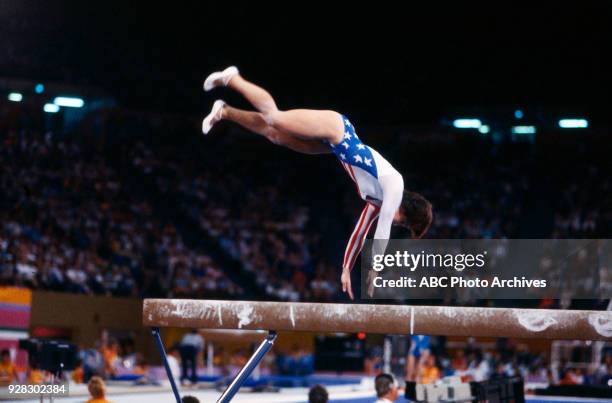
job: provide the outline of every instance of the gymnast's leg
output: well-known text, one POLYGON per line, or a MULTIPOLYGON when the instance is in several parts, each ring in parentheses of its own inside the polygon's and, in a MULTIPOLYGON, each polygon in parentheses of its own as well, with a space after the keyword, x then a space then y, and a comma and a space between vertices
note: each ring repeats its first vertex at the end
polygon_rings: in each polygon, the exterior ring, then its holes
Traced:
POLYGON ((220 119, 224 119, 232 121, 251 131, 261 135, 265 137, 274 144, 280 145, 301 153, 310 154, 316 154, 331 153, 330 147, 322 142, 317 140, 306 140, 293 136, 274 127, 268 124, 262 113, 241 110, 225 104, 220 113, 220 119))
POLYGON ((211 83, 212 86, 225 85, 243 95, 262 115, 267 124, 283 133, 289 134, 305 140, 322 140, 336 144, 340 142, 344 134, 344 125, 341 115, 334 111, 324 110, 297 109, 286 111, 282 111, 277 108, 276 103, 268 91, 248 81, 241 76, 236 69, 228 68, 223 72, 215 73, 208 77, 207 82, 217 74, 217 81, 211 83), (227 70, 229 74, 222 75, 227 70))

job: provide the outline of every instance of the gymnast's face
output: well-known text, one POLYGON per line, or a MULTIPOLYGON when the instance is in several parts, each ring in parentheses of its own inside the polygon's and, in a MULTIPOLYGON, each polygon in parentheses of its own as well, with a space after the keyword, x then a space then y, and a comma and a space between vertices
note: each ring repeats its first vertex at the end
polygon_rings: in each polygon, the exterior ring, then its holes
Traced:
POLYGON ((406 219, 406 215, 405 208, 404 210, 402 206, 396 210, 394 217, 393 222, 396 225, 405 225, 407 220, 406 219))

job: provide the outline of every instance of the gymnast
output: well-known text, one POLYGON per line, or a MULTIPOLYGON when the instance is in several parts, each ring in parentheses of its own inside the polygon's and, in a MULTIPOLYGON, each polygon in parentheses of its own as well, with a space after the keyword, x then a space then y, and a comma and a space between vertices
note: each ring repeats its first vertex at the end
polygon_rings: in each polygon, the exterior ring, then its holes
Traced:
MULTIPOLYGON (((360 196, 366 203, 349 240, 344 255, 341 279, 343 292, 347 292, 350 298, 354 299, 351 283, 350 272, 361 250, 372 223, 378 218, 375 234, 374 252, 381 255, 385 251, 393 223, 409 229, 412 238, 420 238, 427 232, 432 220, 432 206, 422 195, 405 190, 402 175, 374 149, 362 143, 349 119, 337 112, 329 110, 294 109, 285 111, 279 110, 272 96, 264 89, 244 79, 234 65, 222 71, 211 73, 204 82, 204 90, 209 91, 216 87, 226 86, 236 91, 246 98, 257 111, 245 111, 230 106, 221 100, 215 101, 209 115, 203 120, 202 131, 206 135, 218 121, 229 120, 265 137, 274 144, 284 146, 301 153, 312 154, 334 153, 348 174, 355 183, 360 196)), ((372 296, 374 288, 370 276, 374 272, 370 270, 368 278, 368 295, 372 296)))

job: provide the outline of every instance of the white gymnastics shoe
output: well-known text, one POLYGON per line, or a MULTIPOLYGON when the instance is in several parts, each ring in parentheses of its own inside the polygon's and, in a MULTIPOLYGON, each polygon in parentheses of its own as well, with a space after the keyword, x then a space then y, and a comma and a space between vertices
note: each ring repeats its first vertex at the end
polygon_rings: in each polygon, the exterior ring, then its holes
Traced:
POLYGON ((222 100, 218 100, 214 102, 214 103, 210 113, 204 119, 202 123, 202 130, 203 134, 207 134, 218 121, 221 120, 221 114, 223 107, 227 104, 222 100))
POLYGON ((212 73, 207 77, 205 81, 203 86, 205 91, 209 91, 216 87, 221 86, 226 86, 231 79, 235 76, 239 74, 238 68, 235 66, 230 66, 224 70, 212 73))

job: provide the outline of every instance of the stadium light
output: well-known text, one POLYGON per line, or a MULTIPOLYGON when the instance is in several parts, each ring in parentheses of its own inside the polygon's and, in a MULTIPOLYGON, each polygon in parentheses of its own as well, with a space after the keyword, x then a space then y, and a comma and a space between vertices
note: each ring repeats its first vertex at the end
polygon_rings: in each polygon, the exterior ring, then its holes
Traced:
POLYGON ((84 103, 83 99, 74 97, 56 97, 53 103, 58 106, 67 107, 72 107, 79 108, 83 107, 84 103))
POLYGON ((460 119, 456 119, 453 121, 453 125, 455 128, 468 129, 477 129, 481 127, 482 126, 482 122, 478 119, 464 118, 460 119))
POLYGON ((45 88, 43 84, 41 83, 37 83, 35 87, 35 92, 36 94, 40 94, 43 93, 45 88))
POLYGON ((562 128, 587 128, 588 126, 588 121, 585 119, 560 119, 559 122, 559 126, 562 128))
POLYGON ((43 108, 44 112, 51 113, 57 113, 60 109, 61 108, 57 105, 52 103, 46 103, 43 108))
POLYGON ((8 100, 14 102, 21 102, 23 98, 23 95, 20 93, 13 92, 8 94, 8 100))
POLYGON ((512 134, 535 134, 537 130, 535 126, 513 126, 511 130, 512 134))
POLYGON ((490 132, 490 127, 487 125, 481 125, 478 129, 479 132, 483 134, 486 134, 490 132))

